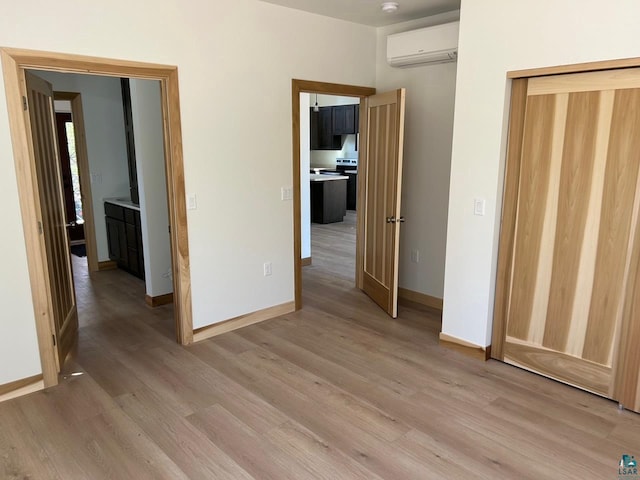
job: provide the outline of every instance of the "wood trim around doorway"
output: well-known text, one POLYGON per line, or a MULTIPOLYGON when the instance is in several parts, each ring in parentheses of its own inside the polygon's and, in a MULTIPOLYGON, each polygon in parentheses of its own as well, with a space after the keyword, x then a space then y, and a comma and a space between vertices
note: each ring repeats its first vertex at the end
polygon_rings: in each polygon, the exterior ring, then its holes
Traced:
MULTIPOLYGON (((363 125, 366 125, 366 108, 364 99, 376 93, 376 88, 292 79, 292 138, 293 178, 294 226, 294 258, 295 310, 299 310, 302 306, 302 273, 303 259, 301 258, 302 246, 301 225, 302 221, 301 216, 300 151, 300 93, 314 93, 330 95, 360 97, 360 132, 365 132, 363 125)), ((362 283, 361 273, 362 267, 362 249, 361 244, 363 237, 361 233, 362 223, 358 215, 356 241, 356 286, 360 287, 362 283)), ((366 158, 361 149, 359 155, 359 169, 366 167, 366 158)), ((364 175, 358 175, 358 203, 363 204, 359 194, 364 190, 360 186, 364 175)), ((366 144, 361 133, 360 145, 366 144)))
POLYGON ((499 244, 493 328, 492 335, 492 357, 499 360, 503 360, 503 348, 505 337, 507 313, 508 283, 511 276, 511 264, 509 260, 513 255, 517 209, 517 201, 519 192, 520 160, 522 149, 528 79, 513 79, 511 93, 510 116, 510 126, 508 135, 507 154, 505 172, 505 183, 503 195, 503 204, 499 244))
POLYGON ((35 177, 33 147, 28 134, 27 122, 22 106, 22 98, 25 94, 25 70, 30 69, 85 74, 158 80, 160 84, 165 138, 165 161, 167 172, 169 219, 171 231, 172 264, 174 283, 176 334, 177 341, 184 345, 193 343, 193 332, 187 223, 177 67, 171 66, 57 53, 7 48, 0 48, 17 179, 32 296, 44 383, 46 388, 58 384, 56 357, 52 341, 53 327, 53 318, 48 306, 44 266, 46 255, 38 234, 37 223, 40 218, 37 185, 35 177))
POLYGON ((524 78, 529 78, 539 76, 554 75, 572 73, 579 73, 606 70, 628 68, 640 67, 640 57, 623 59, 599 61, 593 62, 537 68, 512 71, 507 72, 507 78, 511 79, 524 78))

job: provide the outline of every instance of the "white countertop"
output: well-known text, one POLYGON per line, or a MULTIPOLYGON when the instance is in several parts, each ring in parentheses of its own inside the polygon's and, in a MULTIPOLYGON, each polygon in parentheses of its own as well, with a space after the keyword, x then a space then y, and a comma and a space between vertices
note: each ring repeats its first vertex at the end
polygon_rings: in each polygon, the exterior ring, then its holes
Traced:
POLYGON ((332 175, 314 174, 310 174, 310 181, 313 182, 331 181, 334 180, 348 180, 348 176, 338 175, 332 175))
POLYGON ((105 198, 102 200, 106 203, 110 203, 135 210, 140 211, 140 207, 132 202, 129 198, 118 197, 116 198, 105 198))

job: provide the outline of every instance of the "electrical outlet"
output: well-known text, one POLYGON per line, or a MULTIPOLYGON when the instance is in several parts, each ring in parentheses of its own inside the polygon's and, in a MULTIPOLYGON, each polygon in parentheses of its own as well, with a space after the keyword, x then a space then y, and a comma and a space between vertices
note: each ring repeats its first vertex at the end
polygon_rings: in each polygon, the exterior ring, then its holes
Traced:
POLYGON ((272 263, 270 262, 265 262, 263 266, 264 276, 271 276, 272 274, 272 263))
POLYGON ((475 198, 474 201, 474 215, 483 216, 485 215, 485 200, 481 198, 475 198))
POLYGON ((414 263, 419 263, 419 250, 415 249, 411 251, 411 262, 414 263))
POLYGON ((102 183, 102 177, 101 173, 90 173, 90 183, 93 185, 98 185, 102 183))

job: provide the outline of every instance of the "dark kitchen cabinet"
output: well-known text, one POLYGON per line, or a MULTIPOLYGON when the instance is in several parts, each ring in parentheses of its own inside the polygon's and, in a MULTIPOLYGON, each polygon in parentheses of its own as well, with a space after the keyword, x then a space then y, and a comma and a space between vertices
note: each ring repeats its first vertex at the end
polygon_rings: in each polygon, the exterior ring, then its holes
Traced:
POLYGON ((357 173, 345 173, 345 175, 349 177, 347 181, 347 210, 356 210, 357 198, 357 173))
POLYGON ((358 133, 359 105, 342 105, 332 107, 332 129, 334 135, 341 135, 354 134, 358 133))
POLYGON ((314 112, 313 108, 310 109, 310 150, 342 150, 342 137, 333 133, 333 107, 320 107, 318 112, 314 112))
POLYGON ((121 86, 123 106, 126 143, 128 163, 128 171, 131 201, 135 204, 139 204, 138 180, 137 175, 135 141, 132 116, 130 89, 129 78, 121 78, 121 86))
POLYGON ((128 259, 126 237, 126 233, 124 221, 108 217, 105 218, 106 222, 109 257, 109 258, 117 263, 122 268, 128 268, 128 259))
POLYGON ((107 230, 107 234, 109 258, 117 263, 118 267, 130 273, 139 278, 144 279, 144 263, 140 216, 140 212, 134 209, 125 207, 108 202, 105 202, 105 218, 107 230))
POLYGON ((346 214, 347 192, 347 179, 341 179, 339 180, 311 181, 310 189, 311 203, 311 221, 315 223, 328 224, 326 223, 342 222, 346 214))

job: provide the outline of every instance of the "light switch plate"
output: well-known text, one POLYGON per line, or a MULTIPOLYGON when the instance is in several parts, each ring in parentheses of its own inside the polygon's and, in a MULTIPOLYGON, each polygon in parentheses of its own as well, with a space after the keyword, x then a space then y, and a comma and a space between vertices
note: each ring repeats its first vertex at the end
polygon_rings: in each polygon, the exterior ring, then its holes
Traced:
POLYGON ((483 216, 485 215, 485 200, 481 198, 475 198, 474 201, 474 215, 483 216))
POLYGON ((193 210, 197 209, 197 198, 195 194, 188 194, 187 197, 187 209, 189 210, 193 210))
POLYGON ((290 187, 281 187, 281 200, 283 201, 292 200, 293 196, 293 191, 292 187, 288 186, 290 187))

